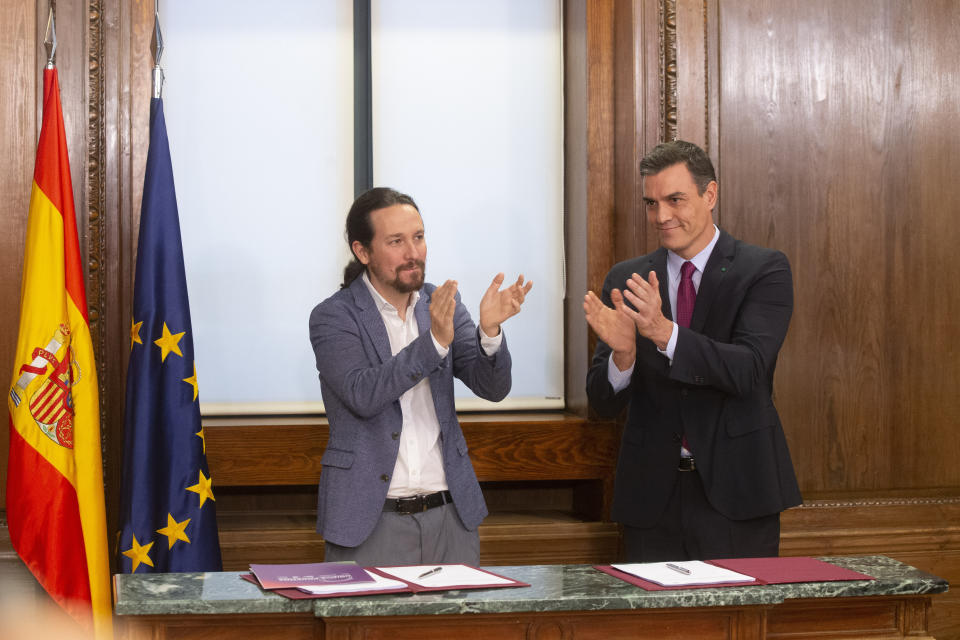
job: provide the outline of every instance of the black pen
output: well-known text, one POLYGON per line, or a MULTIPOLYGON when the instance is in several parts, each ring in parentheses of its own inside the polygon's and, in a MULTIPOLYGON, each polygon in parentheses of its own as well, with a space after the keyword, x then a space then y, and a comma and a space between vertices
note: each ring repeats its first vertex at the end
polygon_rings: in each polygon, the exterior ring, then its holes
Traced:
POLYGON ((679 573, 686 575, 690 575, 691 571, 684 567, 671 563, 666 563, 666 567, 679 573))
POLYGON ((442 567, 436 567, 429 570, 419 575, 417 579, 421 579, 439 573, 442 569, 442 567))

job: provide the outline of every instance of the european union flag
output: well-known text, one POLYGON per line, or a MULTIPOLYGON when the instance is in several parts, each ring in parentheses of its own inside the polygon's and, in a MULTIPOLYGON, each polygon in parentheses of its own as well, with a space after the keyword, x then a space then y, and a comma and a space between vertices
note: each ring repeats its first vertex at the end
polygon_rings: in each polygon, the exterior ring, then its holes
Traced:
POLYGON ((142 202, 130 340, 131 351, 127 376, 118 565, 122 572, 161 572, 216 571, 222 569, 212 483, 206 460, 204 433, 200 419, 197 376, 177 205, 161 98, 151 99, 150 138, 142 202))

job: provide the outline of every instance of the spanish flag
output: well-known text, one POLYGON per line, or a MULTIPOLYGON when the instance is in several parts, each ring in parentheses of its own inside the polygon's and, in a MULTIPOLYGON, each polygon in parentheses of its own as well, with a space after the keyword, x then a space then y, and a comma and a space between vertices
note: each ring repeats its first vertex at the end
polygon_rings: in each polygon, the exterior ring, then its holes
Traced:
POLYGON ((97 377, 89 325, 57 71, 49 67, 44 70, 44 106, 28 218, 21 294, 19 334, 12 380, 9 391, 10 442, 6 497, 8 525, 13 547, 47 592, 84 628, 93 631, 98 639, 112 637, 111 602, 102 470, 97 377))

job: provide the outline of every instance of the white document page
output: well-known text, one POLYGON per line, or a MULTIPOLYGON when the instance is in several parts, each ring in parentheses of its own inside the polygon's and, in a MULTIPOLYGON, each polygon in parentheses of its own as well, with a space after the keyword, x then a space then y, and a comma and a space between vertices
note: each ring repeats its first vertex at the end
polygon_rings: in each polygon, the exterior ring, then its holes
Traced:
POLYGON ((365 572, 374 580, 372 582, 332 584, 305 585, 298 588, 302 591, 316 595, 320 595, 332 593, 342 593, 387 590, 402 588, 407 588, 407 584, 399 580, 390 579, 370 572, 365 572))
POLYGON ((452 564, 450 565, 430 565, 391 567, 377 567, 378 570, 416 585, 426 587, 502 585, 514 584, 514 581, 507 579, 461 564, 452 564), (428 572, 427 576, 419 577, 428 572), (434 571, 439 567, 440 571, 434 571))
POLYGON ((744 582, 748 583, 757 581, 754 577, 736 572, 700 561, 677 561, 672 562, 613 564, 613 568, 663 586, 677 586, 744 582))

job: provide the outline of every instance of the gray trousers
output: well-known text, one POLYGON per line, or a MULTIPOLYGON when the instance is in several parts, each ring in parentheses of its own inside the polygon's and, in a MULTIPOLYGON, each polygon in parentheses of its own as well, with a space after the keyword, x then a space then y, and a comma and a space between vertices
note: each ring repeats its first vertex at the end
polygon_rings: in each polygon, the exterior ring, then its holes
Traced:
POLYGON ((465 564, 471 566, 479 566, 479 539, 477 530, 469 531, 464 527, 453 504, 446 504, 420 513, 405 515, 389 512, 382 513, 377 525, 369 537, 357 547, 346 547, 329 542, 325 542, 325 561, 332 562, 354 561, 361 566, 388 566, 434 564, 465 564))

